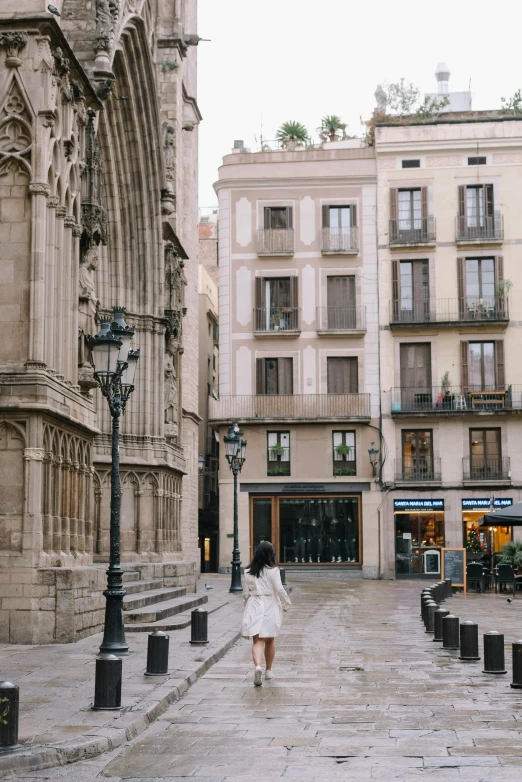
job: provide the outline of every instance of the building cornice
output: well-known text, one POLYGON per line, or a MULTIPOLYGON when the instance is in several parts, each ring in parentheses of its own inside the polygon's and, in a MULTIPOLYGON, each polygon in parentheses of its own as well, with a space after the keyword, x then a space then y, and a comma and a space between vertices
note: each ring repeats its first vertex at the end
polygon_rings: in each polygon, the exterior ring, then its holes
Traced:
POLYGON ((294 189, 299 188, 307 189, 317 186, 329 187, 333 186, 346 187, 356 187, 369 184, 377 185, 377 172, 370 174, 343 176, 276 177, 264 179, 245 177, 247 178, 229 178, 216 181, 213 186, 217 194, 220 190, 233 189, 276 189, 280 190, 286 187, 294 189))

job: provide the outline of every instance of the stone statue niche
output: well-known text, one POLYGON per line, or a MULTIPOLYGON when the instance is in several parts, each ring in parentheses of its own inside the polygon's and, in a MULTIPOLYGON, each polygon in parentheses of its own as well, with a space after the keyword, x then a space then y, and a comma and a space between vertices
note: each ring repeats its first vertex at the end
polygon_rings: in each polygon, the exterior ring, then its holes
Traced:
POLYGON ((177 443, 179 435, 179 389, 177 369, 177 357, 166 352, 164 360, 164 432, 167 439, 177 443))
POLYGON ((78 325, 78 381, 83 393, 89 394, 89 390, 97 385, 93 377, 93 364, 91 350, 88 344, 88 335, 96 334, 96 316, 99 303, 96 293, 95 276, 99 260, 99 247, 95 244, 81 247, 80 256, 79 281, 78 297, 79 301, 78 308, 79 312, 78 325))

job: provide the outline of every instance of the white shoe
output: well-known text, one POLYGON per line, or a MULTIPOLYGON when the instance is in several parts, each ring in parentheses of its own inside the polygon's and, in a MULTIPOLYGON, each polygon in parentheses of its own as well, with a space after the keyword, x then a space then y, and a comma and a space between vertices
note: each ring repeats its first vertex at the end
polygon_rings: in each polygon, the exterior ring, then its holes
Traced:
POLYGON ((266 680, 270 680, 274 678, 274 675, 272 671, 270 670, 266 670, 265 673, 265 678, 266 680))
POLYGON ((254 674, 254 686, 261 686, 262 684, 262 670, 260 666, 256 666, 254 674))

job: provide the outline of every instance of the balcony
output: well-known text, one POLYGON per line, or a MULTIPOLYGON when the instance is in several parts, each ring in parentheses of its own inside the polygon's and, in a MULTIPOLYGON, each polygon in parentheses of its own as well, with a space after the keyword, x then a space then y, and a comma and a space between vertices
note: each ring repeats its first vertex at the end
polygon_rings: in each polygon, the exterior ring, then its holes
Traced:
POLYGON ((344 476, 356 476, 356 465, 355 461, 348 461, 341 458, 337 458, 334 454, 333 469, 333 475, 337 477, 344 476))
POLYGON ((460 386, 419 388, 391 388, 391 412, 393 416, 414 414, 423 415, 475 414, 486 412, 502 412, 506 413, 522 411, 522 385, 510 385, 502 388, 493 387, 485 389, 464 388, 460 386))
POLYGON ((391 328, 412 327, 431 327, 435 324, 439 326, 450 327, 456 325, 489 325, 496 323, 507 325, 509 321, 509 309, 508 300, 497 297, 466 297, 458 299, 429 299, 417 301, 413 300, 390 301, 390 324, 391 328))
POLYGON ((469 220, 465 217, 456 217, 456 240, 457 244, 475 244, 497 242, 501 242, 504 237, 504 231, 503 216, 497 212, 494 216, 478 216, 473 222, 481 223, 478 225, 471 225, 469 220))
POLYGON ((436 239, 435 222, 435 218, 430 216, 413 221, 413 225, 411 220, 390 219, 389 224, 389 246, 394 246, 401 247, 413 245, 425 245, 434 244, 436 239))
POLYGON ((319 336, 360 336, 365 334, 366 330, 366 306, 348 307, 326 307, 317 307, 317 332, 319 336))
POLYGON ((226 424, 236 420, 242 423, 252 423, 295 420, 304 422, 329 421, 337 422, 360 421, 369 421, 371 417, 370 394, 366 393, 352 394, 310 394, 288 395, 239 395, 221 396, 219 400, 209 398, 209 422, 216 424, 226 424))
POLYGON ((257 232, 257 254, 260 256, 292 256, 294 253, 294 229, 259 229, 257 232))
POLYGON ((290 465, 290 449, 279 446, 268 448, 267 473, 268 476, 288 476, 291 474, 290 465))
POLYGON ((395 460, 395 483, 414 484, 437 483, 441 483, 441 459, 428 456, 410 457, 395 460))
POLYGON ((254 308, 254 336, 296 336, 300 334, 299 319, 299 308, 295 307, 278 307, 274 308, 254 308))
POLYGON ((326 227, 321 229, 321 252, 323 255, 344 254, 357 254, 359 251, 359 241, 358 226, 340 228, 326 227))
POLYGON ((463 457, 463 482, 510 482, 511 478, 510 467, 510 458, 479 456, 463 457))

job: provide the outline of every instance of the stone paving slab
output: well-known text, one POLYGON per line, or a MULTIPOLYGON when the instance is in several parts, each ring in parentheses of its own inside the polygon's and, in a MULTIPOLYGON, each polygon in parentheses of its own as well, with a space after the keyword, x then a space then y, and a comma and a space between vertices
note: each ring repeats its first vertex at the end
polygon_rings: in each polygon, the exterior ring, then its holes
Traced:
POLYGON ((458 660, 458 653, 445 651, 426 634, 418 616, 421 583, 346 581, 316 577, 297 581, 292 597, 294 604, 286 619, 278 644, 274 680, 253 688, 249 643, 241 641, 134 740, 101 757, 61 768, 13 775, 10 780, 60 779, 118 782, 239 782, 257 779, 309 782, 417 780, 488 782, 519 779, 522 768, 522 691, 510 689, 511 673, 510 643, 522 636, 521 619, 522 599, 507 603, 504 595, 457 595, 447 603, 460 619, 478 621, 480 634, 495 629, 505 633, 507 676, 497 677, 482 674, 483 660, 468 664, 458 660))

